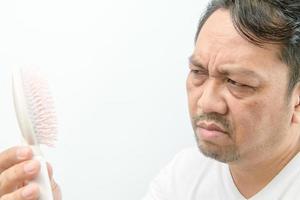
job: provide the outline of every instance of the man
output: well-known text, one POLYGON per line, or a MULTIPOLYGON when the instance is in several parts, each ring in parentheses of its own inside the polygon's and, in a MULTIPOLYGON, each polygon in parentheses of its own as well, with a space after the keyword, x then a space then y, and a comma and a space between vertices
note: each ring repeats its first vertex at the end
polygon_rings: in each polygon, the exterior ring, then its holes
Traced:
MULTIPOLYGON (((187 80, 190 113, 199 149, 206 157, 199 153, 198 149, 187 149, 178 154, 174 159, 158 176, 151 185, 145 200, 224 200, 247 199, 256 200, 299 199, 300 191, 300 158, 299 149, 300 127, 300 105, 299 101, 300 91, 299 77, 300 63, 300 0, 213 0, 201 21, 197 35, 195 50, 190 59, 190 73, 187 80)), ((14 148, 0 154, 0 200, 9 200, 38 199, 38 188, 34 185, 22 186, 36 175, 39 164, 31 160, 32 153, 28 149, 14 148)), ((53 181, 55 195, 59 196, 59 192, 53 181)))
POLYGON ((178 154, 170 164, 162 170, 150 185, 150 189, 144 200, 240 200, 244 199, 259 200, 271 200, 282 199, 287 200, 300 199, 300 156, 299 151, 300 141, 300 86, 299 82, 300 70, 300 0, 212 0, 200 22, 196 38, 195 50, 190 58, 190 72, 187 79, 187 87, 190 115, 197 141, 198 147, 185 150, 178 154))

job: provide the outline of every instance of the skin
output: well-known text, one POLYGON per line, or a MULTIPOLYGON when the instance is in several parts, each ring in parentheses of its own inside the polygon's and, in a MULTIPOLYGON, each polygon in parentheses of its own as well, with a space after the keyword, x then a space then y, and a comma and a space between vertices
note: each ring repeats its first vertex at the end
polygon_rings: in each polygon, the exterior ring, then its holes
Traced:
MULTIPOLYGON (((39 190, 37 185, 31 184, 25 184, 29 181, 35 178, 39 172, 40 166, 38 162, 32 160, 33 153, 31 149, 27 147, 14 147, 4 151, 0 153, 0 200, 38 200, 39 196, 39 190)), ((61 200, 61 194, 59 186, 55 182, 53 178, 53 172, 52 167, 48 163, 48 170, 54 196, 54 200, 61 200)))
POLYGON ((299 124, 300 114, 299 98, 300 94, 300 88, 297 84, 289 97, 287 93, 288 81, 288 66, 279 59, 280 47, 276 45, 265 44, 263 48, 256 46, 245 39, 236 31, 231 20, 230 14, 227 10, 219 9, 210 16, 202 28, 198 36, 193 54, 190 59, 190 72, 187 79, 187 89, 190 115, 199 148, 204 154, 222 162, 228 163, 234 181, 241 194, 246 198, 250 198, 264 188, 299 151, 300 128, 299 124), (207 125, 215 125, 222 129, 220 133, 208 139, 202 135, 206 130, 197 126, 197 122, 207 125))

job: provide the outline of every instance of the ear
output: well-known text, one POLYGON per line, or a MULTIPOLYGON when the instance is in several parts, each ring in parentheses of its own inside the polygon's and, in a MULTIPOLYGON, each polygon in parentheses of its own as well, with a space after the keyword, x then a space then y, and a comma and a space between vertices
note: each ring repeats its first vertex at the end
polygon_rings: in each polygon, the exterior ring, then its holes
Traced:
POLYGON ((291 102, 294 107, 294 109, 292 119, 292 123, 295 123, 300 124, 300 85, 298 84, 297 84, 293 93, 291 97, 291 102))

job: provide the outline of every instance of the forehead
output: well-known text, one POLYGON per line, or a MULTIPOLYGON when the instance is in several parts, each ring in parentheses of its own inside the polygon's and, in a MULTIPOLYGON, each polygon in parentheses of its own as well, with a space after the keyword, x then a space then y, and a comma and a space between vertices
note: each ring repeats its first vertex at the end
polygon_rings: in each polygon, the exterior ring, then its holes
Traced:
POLYGON ((261 65, 272 64, 274 62, 281 62, 280 57, 280 49, 278 45, 269 44, 265 44, 263 48, 255 45, 251 43, 246 39, 239 34, 233 25, 229 10, 219 9, 212 14, 207 20, 200 31, 197 39, 196 44, 195 51, 193 57, 199 59, 204 65, 208 65, 213 58, 215 65, 226 63, 238 63, 247 65, 248 64, 255 63, 261 65))

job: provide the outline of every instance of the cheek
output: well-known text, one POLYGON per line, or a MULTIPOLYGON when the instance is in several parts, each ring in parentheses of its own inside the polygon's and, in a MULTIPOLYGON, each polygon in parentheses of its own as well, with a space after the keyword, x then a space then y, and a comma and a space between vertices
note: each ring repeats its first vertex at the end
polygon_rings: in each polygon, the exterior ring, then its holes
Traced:
POLYGON ((238 102, 232 102, 232 103, 229 116, 231 116, 233 125, 234 133, 234 139, 238 146, 239 145, 250 145, 255 138, 260 136, 259 132, 265 129, 266 121, 265 116, 269 114, 264 110, 266 106, 265 104, 260 101, 252 101, 247 103, 243 102, 244 103, 238 102))
POLYGON ((273 137, 283 132, 287 123, 288 117, 281 114, 287 112, 287 108, 283 102, 277 99, 276 104, 274 101, 273 103, 265 99, 259 99, 246 102, 238 102, 232 103, 232 112, 231 114, 233 118, 232 120, 234 128, 235 143, 240 146, 245 146, 248 148, 261 144, 265 143, 273 137))
POLYGON ((195 116, 197 113, 197 104, 198 100, 201 95, 201 87, 195 87, 190 78, 188 78, 186 82, 186 87, 188 100, 189 110, 191 116, 195 116))

